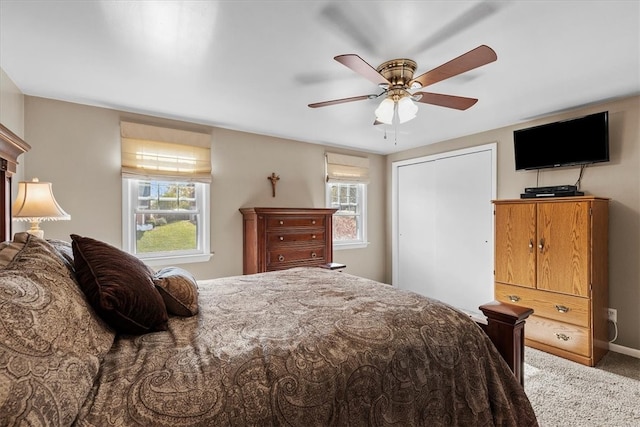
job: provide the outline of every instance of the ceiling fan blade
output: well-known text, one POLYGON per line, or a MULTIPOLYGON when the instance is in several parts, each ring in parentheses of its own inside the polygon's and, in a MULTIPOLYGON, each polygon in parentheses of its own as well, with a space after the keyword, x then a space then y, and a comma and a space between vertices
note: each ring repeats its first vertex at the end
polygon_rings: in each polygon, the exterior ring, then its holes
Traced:
POLYGON ((376 98, 379 95, 364 95, 360 96, 339 99, 309 104, 307 105, 311 108, 315 108, 329 106, 339 104, 368 99, 376 98))
POLYGON ((334 59, 377 85, 382 85, 389 86, 390 82, 385 78, 374 68, 359 56, 355 54, 347 54, 334 57, 334 59))
POLYGON ((468 71, 487 64, 497 60, 497 55, 491 48, 485 45, 482 45, 474 49, 413 79, 409 84, 410 86, 414 83, 418 83, 423 87, 430 85, 468 71))
POLYGON ((418 102, 435 105, 450 108, 461 110, 465 110, 477 103, 478 99, 449 95, 425 92, 417 92, 412 95, 413 97, 420 96, 420 98, 414 100, 418 102))

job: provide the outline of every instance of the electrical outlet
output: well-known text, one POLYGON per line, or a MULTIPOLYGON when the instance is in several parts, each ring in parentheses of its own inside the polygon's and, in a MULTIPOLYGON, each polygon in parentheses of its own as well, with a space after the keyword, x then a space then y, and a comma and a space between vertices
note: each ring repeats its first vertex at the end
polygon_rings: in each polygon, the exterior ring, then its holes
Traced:
POLYGON ((607 316, 608 320, 613 322, 617 322, 617 310, 613 308, 608 308, 607 311, 607 316))

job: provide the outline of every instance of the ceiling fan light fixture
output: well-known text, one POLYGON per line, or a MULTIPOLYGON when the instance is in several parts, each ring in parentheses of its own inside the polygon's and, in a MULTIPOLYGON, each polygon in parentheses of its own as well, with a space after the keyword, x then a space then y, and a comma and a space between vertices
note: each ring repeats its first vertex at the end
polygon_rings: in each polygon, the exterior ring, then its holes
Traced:
POLYGON ((391 98, 387 97, 380 103, 378 107, 375 111, 376 120, 382 123, 387 124, 392 124, 395 111, 395 102, 391 98))
POLYGON ((412 100, 409 96, 406 96, 397 101, 397 108, 398 118, 400 123, 404 123, 411 120, 416 117, 418 107, 412 100))

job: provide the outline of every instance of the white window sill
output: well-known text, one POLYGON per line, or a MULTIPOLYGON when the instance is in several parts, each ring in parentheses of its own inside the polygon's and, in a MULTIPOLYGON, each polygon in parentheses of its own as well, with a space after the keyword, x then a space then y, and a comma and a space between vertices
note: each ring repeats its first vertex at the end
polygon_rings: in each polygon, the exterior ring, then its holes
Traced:
POLYGON ((180 264, 194 263, 205 262, 209 261, 213 257, 213 253, 208 254, 197 254, 177 256, 169 256, 147 257, 137 257, 146 264, 150 266, 164 266, 180 264))
POLYGON ((333 246, 333 250, 337 250, 356 249, 360 249, 368 247, 369 242, 354 242, 352 243, 334 243, 333 246))

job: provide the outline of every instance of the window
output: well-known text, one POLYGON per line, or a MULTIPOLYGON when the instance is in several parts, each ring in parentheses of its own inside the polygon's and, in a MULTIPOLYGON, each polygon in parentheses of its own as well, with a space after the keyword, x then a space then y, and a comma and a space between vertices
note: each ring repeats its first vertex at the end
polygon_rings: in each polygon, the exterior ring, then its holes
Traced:
POLYGON ((152 265, 157 265, 205 261, 210 259, 209 197, 211 180, 209 135, 123 122, 121 126, 122 140, 123 220, 123 248, 152 265))
POLYGON ((368 178, 369 163, 367 158, 330 153, 326 153, 327 184, 326 189, 327 206, 338 210, 333 214, 333 241, 334 249, 361 248, 367 246, 366 225, 367 214, 366 209, 366 197, 368 178))
POLYGON ((332 182, 327 184, 328 207, 338 209, 333 216, 333 241, 335 249, 344 248, 366 247, 366 184, 332 182))

